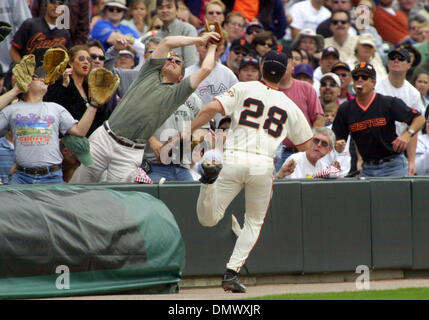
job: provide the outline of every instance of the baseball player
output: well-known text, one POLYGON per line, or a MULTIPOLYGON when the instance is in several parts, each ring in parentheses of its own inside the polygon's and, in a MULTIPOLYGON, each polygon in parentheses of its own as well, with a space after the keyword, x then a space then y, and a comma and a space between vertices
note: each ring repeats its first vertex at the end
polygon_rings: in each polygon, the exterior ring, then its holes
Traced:
POLYGON ((262 64, 262 80, 239 83, 233 86, 226 92, 218 96, 203 108, 191 124, 191 131, 196 130, 215 116, 218 112, 224 115, 230 115, 232 120, 225 144, 223 159, 223 166, 210 162, 203 162, 201 173, 201 187, 197 205, 197 213, 200 223, 204 226, 215 226, 223 217, 227 207, 244 186, 245 190, 246 206, 244 227, 236 242, 233 252, 227 265, 222 284, 225 291, 239 292, 245 292, 245 287, 238 281, 238 273, 258 239, 261 228, 272 196, 273 176, 274 167, 273 159, 278 146, 287 135, 302 152, 306 149, 306 142, 312 138, 312 132, 304 115, 294 102, 278 89, 279 82, 288 67, 288 57, 282 52, 271 51, 264 56, 262 64))

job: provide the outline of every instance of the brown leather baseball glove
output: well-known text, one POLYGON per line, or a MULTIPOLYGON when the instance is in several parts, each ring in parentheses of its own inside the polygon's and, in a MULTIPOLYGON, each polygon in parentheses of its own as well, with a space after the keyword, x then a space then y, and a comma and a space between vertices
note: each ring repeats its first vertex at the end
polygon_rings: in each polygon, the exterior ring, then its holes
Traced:
POLYGON ((35 56, 32 54, 28 54, 30 55, 25 55, 20 62, 16 65, 13 67, 12 72, 15 77, 17 84, 22 91, 23 92, 27 92, 28 88, 28 85, 31 83, 33 74, 34 74, 36 62, 35 61, 35 56))
POLYGON ((222 28, 219 22, 208 22, 206 19, 205 21, 205 31, 208 32, 217 32, 220 36, 220 37, 219 41, 211 40, 209 41, 214 44, 215 44, 219 47, 223 42, 223 37, 222 28))
POLYGON ((91 71, 88 78, 89 93, 91 101, 95 101, 98 105, 104 105, 113 95, 116 91, 119 85, 120 81, 119 76, 115 75, 110 71, 104 68, 98 68, 91 71))
POLYGON ((59 48, 50 48, 45 52, 43 62, 43 67, 46 72, 46 76, 45 81, 47 84, 51 84, 55 82, 64 72, 67 67, 69 61, 69 57, 67 52, 63 49, 59 48))

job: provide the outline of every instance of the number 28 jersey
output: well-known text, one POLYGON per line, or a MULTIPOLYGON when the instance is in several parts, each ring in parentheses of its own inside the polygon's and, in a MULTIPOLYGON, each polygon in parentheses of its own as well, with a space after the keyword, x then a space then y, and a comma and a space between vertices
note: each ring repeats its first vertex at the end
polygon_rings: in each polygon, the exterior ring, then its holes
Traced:
POLYGON ((231 126, 225 144, 225 151, 236 151, 249 153, 266 156, 270 158, 274 158, 276 150, 280 143, 287 137, 296 145, 301 145, 313 137, 312 131, 304 115, 297 105, 282 92, 268 86, 261 81, 239 82, 228 90, 215 98, 221 105, 224 110, 225 115, 231 115, 231 126))

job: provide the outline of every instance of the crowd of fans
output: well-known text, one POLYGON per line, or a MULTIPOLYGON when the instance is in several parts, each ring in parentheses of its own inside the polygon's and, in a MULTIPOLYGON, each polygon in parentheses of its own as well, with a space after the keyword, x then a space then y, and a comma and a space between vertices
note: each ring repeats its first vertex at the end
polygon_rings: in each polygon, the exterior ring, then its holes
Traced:
MULTIPOLYGON (((316 156, 309 151, 292 157, 297 163, 296 172, 287 178, 302 178, 317 176, 317 168, 337 167, 339 177, 359 175, 367 157, 349 135, 346 145, 336 149, 335 135, 337 126, 331 128, 341 104, 355 99, 356 93, 352 72, 356 65, 370 65, 375 69, 375 93, 396 97, 427 119, 423 128, 411 136, 405 152, 409 175, 424 175, 429 173, 428 103, 429 99, 429 1, 408 0, 143 0, 1 0, 0 5, 0 20, 12 25, 13 31, 0 45, 0 94, 12 91, 15 85, 12 69, 26 55, 35 54, 37 67, 42 65, 44 54, 49 48, 56 47, 68 50, 70 59, 68 67, 60 79, 49 86, 42 100, 62 105, 77 122, 84 117, 90 99, 87 79, 91 69, 103 67, 118 75, 121 81, 117 92, 106 104, 98 108, 86 134, 87 138, 108 119, 139 75, 140 71, 162 40, 170 36, 198 37, 204 35, 204 21, 221 23, 223 42, 217 46, 215 67, 184 104, 177 109, 146 143, 140 174, 146 174, 151 178, 142 180, 158 182, 163 178, 170 181, 198 180, 198 161, 212 157, 221 159, 222 145, 229 128, 230 120, 220 114, 203 129, 193 133, 192 159, 171 156, 167 148, 176 148, 179 154, 184 151, 170 143, 172 135, 183 132, 187 121, 191 121, 206 104, 238 82, 261 80, 260 63, 266 53, 272 50, 283 51, 289 56, 288 68, 280 83, 280 89, 301 109, 312 128, 327 127, 316 132, 312 143, 323 150, 316 156), (216 143, 207 138, 210 129, 216 132, 216 143), (68 26, 59 27, 58 21, 68 26)), ((9 183, 13 171, 23 169, 23 163, 17 163, 13 147, 24 140, 10 127, 2 128, 0 143, 0 177, 3 183, 9 183)), ((84 137, 83 142, 75 139, 59 144, 64 161, 62 167, 64 182, 73 182, 73 172, 80 165, 93 162, 88 157, 90 145, 84 137), (70 160, 70 154, 77 156, 70 160)), ((208 45, 198 44, 173 48, 183 66, 182 79, 200 69, 208 51, 208 45)), ((285 139, 277 150, 275 161, 276 172, 297 150, 290 140, 285 139)), ((397 137, 407 130, 407 126, 397 124, 397 137)), ((23 98, 18 94, 11 103, 23 98)), ((0 124, 5 111, 7 107, 0 114, 0 124)), ((382 163, 390 160, 378 159, 382 163)), ((31 134, 26 131, 19 134, 31 134)))

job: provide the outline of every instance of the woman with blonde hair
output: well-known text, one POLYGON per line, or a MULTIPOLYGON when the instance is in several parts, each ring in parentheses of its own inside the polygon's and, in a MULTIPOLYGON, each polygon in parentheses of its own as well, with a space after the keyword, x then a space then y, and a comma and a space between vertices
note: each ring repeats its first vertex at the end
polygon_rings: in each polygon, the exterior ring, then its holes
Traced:
POLYGON ((149 31, 149 25, 151 25, 151 17, 147 4, 144 0, 134 0, 130 5, 129 9, 125 18, 121 23, 128 26, 133 29, 138 33, 140 37, 148 31, 149 31))

